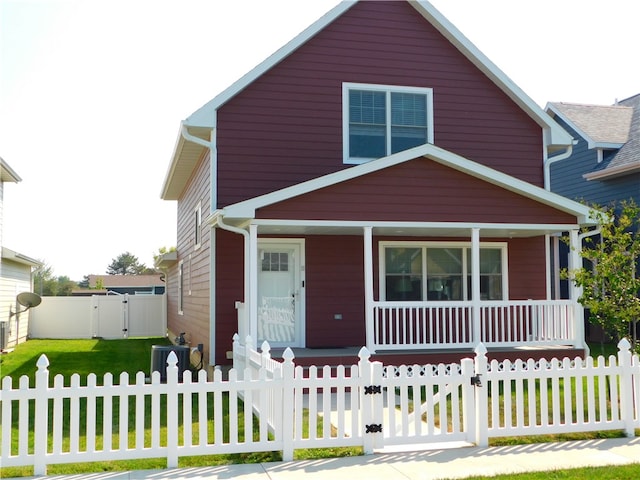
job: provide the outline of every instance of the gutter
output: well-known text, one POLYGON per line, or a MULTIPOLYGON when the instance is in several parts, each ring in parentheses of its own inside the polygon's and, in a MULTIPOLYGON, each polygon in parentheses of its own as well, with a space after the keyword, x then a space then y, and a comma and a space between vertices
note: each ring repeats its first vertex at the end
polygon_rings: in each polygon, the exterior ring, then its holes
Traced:
POLYGON ((200 138, 193 135, 188 132, 188 128, 184 120, 181 123, 181 134, 184 139, 188 141, 207 148, 211 148, 211 142, 200 138))

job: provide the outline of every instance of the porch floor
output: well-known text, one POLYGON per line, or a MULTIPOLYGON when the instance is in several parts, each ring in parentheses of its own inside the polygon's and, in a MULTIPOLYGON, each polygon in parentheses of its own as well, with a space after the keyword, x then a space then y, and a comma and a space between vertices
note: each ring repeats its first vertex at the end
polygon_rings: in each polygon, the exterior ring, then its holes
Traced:
MULTIPOLYGON (((371 361, 379 361, 386 365, 415 364, 430 364, 458 362, 464 358, 474 358, 474 353, 472 349, 462 348, 461 349, 431 350, 414 349, 401 351, 391 350, 380 350, 371 356, 371 361)), ((527 346, 508 348, 488 348, 487 355, 490 361, 494 359, 501 361, 508 359, 512 361, 520 358, 526 361, 530 358, 537 360, 544 358, 548 360, 555 357, 561 359, 567 356, 571 358, 586 356, 584 350, 565 345, 554 345, 539 347, 527 346)), ((362 347, 341 347, 337 348, 291 348, 295 356, 294 363, 301 366, 348 365, 356 364, 358 360, 358 353, 362 347)), ((281 359, 285 348, 271 348, 271 356, 275 359, 281 359)))

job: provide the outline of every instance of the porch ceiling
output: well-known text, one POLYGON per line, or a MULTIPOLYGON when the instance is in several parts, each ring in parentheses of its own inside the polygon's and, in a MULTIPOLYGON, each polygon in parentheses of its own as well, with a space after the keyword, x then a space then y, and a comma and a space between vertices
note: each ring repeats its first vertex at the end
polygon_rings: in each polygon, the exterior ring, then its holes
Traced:
POLYGON ((273 220, 254 220, 250 223, 258 225, 258 233, 262 235, 353 235, 358 236, 363 235, 363 227, 373 227, 373 234, 377 236, 451 237, 469 237, 473 228, 480 228, 480 237, 505 238, 522 238, 557 234, 578 228, 578 225, 560 224, 536 224, 528 225, 506 224, 472 224, 438 223, 382 222, 369 222, 363 221, 351 222, 273 220))

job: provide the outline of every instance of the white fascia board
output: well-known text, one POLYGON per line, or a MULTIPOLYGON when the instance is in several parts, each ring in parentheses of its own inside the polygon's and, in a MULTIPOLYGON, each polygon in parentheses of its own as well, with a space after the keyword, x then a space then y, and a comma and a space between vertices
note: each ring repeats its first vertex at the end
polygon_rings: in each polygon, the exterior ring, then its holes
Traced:
POLYGON ((419 157, 424 156, 427 150, 433 148, 439 148, 429 144, 427 144, 362 164, 351 167, 295 185, 225 207, 222 213, 225 218, 254 218, 256 209, 260 208, 292 198, 355 178, 419 157))
POLYGON ((182 135, 182 121, 176 140, 171 158, 163 183, 160 195, 160 199, 167 199, 169 195, 169 187, 177 166, 181 151, 185 141, 182 135))
POLYGON ((505 189, 581 218, 581 223, 589 223, 590 211, 589 207, 557 194, 478 163, 469 160, 446 150, 438 149, 439 153, 424 156, 444 165, 505 189))
POLYGON ((8 183, 18 183, 23 180, 20 177, 3 158, 0 157, 0 181, 8 183))
POLYGON ((547 139, 548 143, 547 147, 554 146, 568 146, 572 144, 572 136, 561 127, 538 105, 499 68, 487 57, 445 17, 432 5, 428 2, 423 0, 417 0, 410 2, 419 13, 428 21, 464 55, 468 59, 480 70, 486 75, 539 125, 548 131, 547 139))
POLYGON ((640 162, 631 163, 614 167, 608 168, 595 172, 588 173, 583 175, 583 178, 589 181, 594 180, 599 180, 607 178, 612 178, 633 173, 640 172, 640 162))
POLYGON ((10 260, 15 262, 33 267, 39 267, 44 264, 38 260, 32 258, 17 252, 6 247, 2 247, 1 251, 1 255, 2 259, 10 260))
POLYGON ((316 227, 341 227, 343 228, 354 227, 362 228, 367 226, 375 228, 404 229, 409 229, 422 228, 426 229, 469 230, 476 228, 484 231, 499 230, 508 230, 516 232, 534 230, 567 231, 578 228, 581 225, 575 224, 538 224, 484 223, 450 222, 444 222, 370 221, 326 220, 311 220, 279 219, 275 220, 269 219, 254 219, 249 223, 259 226, 279 226, 284 227, 293 226, 316 227))
POLYGON ((589 223, 590 211, 588 207, 564 197, 460 156, 431 144, 426 144, 390 156, 352 167, 289 187, 225 207, 221 215, 227 218, 254 218, 256 209, 260 208, 371 173, 408 161, 421 157, 427 158, 482 180, 578 217, 581 223, 589 223))

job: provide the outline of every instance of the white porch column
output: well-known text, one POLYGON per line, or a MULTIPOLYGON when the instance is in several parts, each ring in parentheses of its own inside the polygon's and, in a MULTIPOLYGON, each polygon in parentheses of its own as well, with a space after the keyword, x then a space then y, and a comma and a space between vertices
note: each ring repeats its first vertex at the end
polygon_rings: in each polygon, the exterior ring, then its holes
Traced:
MULTIPOLYGON (((578 301, 582 294, 582 288, 577 286, 573 281, 573 275, 571 275, 571 280, 569 283, 569 297, 574 306, 574 345, 575 347, 588 349, 584 336, 584 308, 578 301)), ((579 230, 575 229, 569 232, 570 238, 570 247, 568 267, 570 273, 582 267, 582 261, 581 257, 582 243, 579 234, 579 230)))
POLYGON ((375 353, 374 344, 374 313, 373 309, 374 295, 373 267, 372 238, 372 227, 368 226, 363 228, 364 232, 364 278, 365 300, 365 318, 366 340, 366 346, 370 353, 375 353))
POLYGON ((480 276, 480 231, 477 227, 472 229, 471 262, 471 276, 472 280, 471 285, 473 320, 473 341, 476 345, 481 343, 481 321, 480 276))
MULTIPOLYGON (((258 274, 257 270, 258 260, 258 229, 257 225, 250 224, 249 229, 249 240, 248 251, 249 255, 244 260, 249 264, 246 270, 248 273, 248 278, 245 278, 245 288, 248 288, 248 305, 244 306, 248 313, 249 327, 248 332, 252 339, 254 348, 257 348, 257 315, 258 295, 257 288, 258 282, 257 278, 258 274)), ((245 312, 245 319, 247 317, 245 312)))

